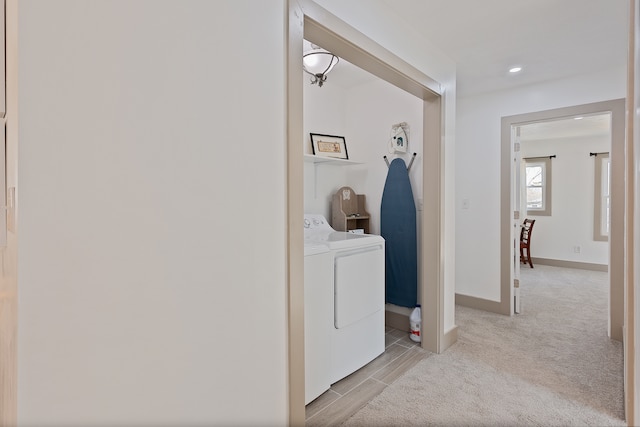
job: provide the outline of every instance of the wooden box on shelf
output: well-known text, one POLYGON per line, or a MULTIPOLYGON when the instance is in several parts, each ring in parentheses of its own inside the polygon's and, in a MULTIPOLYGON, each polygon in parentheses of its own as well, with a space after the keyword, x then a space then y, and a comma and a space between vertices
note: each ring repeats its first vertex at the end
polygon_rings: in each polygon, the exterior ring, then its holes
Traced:
POLYGON ((365 211, 365 195, 358 195, 349 187, 342 187, 333 195, 332 206, 332 227, 338 231, 347 231, 359 229, 363 230, 365 234, 370 234, 369 224, 370 218, 369 213, 365 211))

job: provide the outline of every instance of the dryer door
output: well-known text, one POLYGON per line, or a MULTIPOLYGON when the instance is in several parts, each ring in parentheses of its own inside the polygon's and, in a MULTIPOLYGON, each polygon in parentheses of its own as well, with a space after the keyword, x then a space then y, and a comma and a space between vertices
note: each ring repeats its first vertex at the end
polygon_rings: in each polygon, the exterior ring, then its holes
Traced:
POLYGON ((335 258, 334 303, 335 301, 334 326, 339 329, 346 327, 374 313, 384 309, 384 252, 383 245, 376 245, 358 249, 336 253, 335 258))

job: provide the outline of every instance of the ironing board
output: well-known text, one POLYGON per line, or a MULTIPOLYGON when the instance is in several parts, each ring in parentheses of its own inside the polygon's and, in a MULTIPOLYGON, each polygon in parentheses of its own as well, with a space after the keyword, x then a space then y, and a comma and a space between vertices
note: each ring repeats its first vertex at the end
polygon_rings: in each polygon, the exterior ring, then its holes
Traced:
POLYGON ((385 241, 386 250, 385 259, 386 283, 386 302, 405 307, 415 307, 417 300, 417 249, 416 210, 407 168, 405 163, 401 158, 396 158, 390 163, 381 202, 381 234, 385 241))

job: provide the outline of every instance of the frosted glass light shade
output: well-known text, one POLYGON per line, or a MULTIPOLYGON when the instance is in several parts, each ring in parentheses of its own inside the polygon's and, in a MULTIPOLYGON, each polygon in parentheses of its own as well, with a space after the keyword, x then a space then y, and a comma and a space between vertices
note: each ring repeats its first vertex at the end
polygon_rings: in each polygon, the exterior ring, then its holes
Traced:
POLYGON ((309 51, 303 55, 303 70, 312 76, 311 83, 316 85, 316 83, 321 87, 326 80, 326 76, 339 61, 339 58, 331 53, 322 49, 315 49, 310 51, 309 51))

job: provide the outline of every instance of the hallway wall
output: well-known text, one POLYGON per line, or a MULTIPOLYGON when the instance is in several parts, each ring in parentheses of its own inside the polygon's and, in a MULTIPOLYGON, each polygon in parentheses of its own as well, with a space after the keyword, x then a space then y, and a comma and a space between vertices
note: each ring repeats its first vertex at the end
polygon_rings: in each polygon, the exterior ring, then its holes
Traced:
POLYGON ((521 154, 523 158, 556 155, 551 161, 552 180, 551 205, 551 216, 526 214, 526 217, 536 220, 532 234, 531 253, 533 258, 540 258, 584 263, 606 267, 609 263, 609 243, 605 241, 594 241, 594 205, 595 157, 589 156, 590 152, 602 153, 610 151, 610 135, 595 135, 583 137, 558 138, 543 140, 530 140, 521 142, 521 154), (579 252, 574 251, 576 246, 580 247, 579 252))
POLYGON ((19 280, 18 417, 20 425, 286 425, 288 420, 285 248, 285 79, 284 36, 285 1, 241 0, 226 2, 151 0, 121 1, 29 0, 19 2, 19 104, 20 110, 18 276, 19 280))
POLYGON ((500 152, 501 140, 500 135, 501 117, 620 98, 625 97, 625 68, 617 68, 595 73, 576 76, 572 78, 554 81, 507 91, 479 95, 458 100, 456 154, 456 272, 456 293, 494 301, 500 301, 500 152), (469 199, 469 209, 462 210, 462 199, 469 199))

